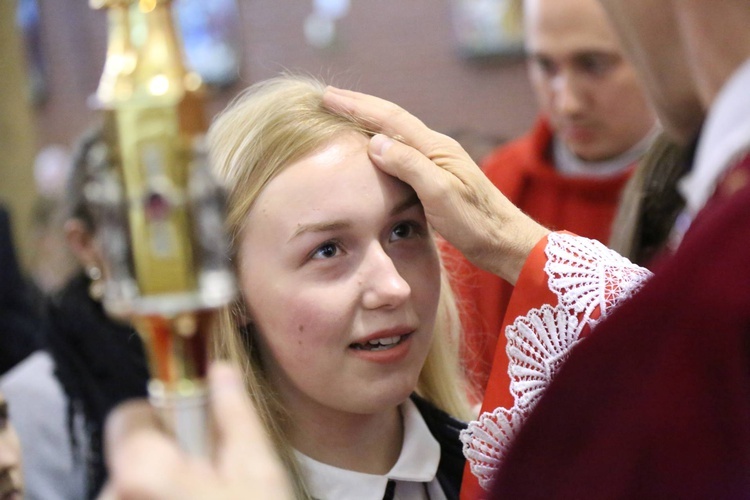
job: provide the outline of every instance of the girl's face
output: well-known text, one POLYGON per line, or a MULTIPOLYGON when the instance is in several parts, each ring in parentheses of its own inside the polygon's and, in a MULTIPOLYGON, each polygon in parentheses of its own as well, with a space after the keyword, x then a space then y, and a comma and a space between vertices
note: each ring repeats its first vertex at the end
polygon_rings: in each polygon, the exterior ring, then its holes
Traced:
POLYGON ((440 291, 440 273, 437 252, 421 206, 412 188, 376 169, 367 156, 368 138, 351 132, 338 137, 321 150, 289 166, 268 184, 250 211, 240 245, 240 283, 259 340, 264 369, 288 410, 369 414, 392 408, 404 401, 414 389, 430 347, 440 291))

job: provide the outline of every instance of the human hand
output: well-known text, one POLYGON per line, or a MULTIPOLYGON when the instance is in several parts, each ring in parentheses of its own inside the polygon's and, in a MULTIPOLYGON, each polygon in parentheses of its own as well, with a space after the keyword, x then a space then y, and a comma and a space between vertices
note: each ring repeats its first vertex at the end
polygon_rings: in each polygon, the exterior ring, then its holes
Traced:
POLYGON ((220 362, 213 365, 209 373, 210 405, 217 432, 215 453, 212 460, 185 454, 165 432, 152 408, 144 401, 126 403, 117 408, 107 421, 106 436, 106 455, 110 473, 110 480, 99 500, 130 499, 169 500, 240 499, 292 498, 290 483, 247 396, 239 372, 234 368, 220 362))
POLYGON ((452 244, 476 265, 515 283, 525 260, 536 243, 549 232, 518 209, 496 188, 459 144, 451 138, 430 129, 418 119, 393 103, 361 93, 328 87, 323 98, 324 105, 335 112, 353 116, 382 132, 371 139, 369 150, 370 158, 379 168, 411 185, 422 202, 427 219, 437 232, 452 244))

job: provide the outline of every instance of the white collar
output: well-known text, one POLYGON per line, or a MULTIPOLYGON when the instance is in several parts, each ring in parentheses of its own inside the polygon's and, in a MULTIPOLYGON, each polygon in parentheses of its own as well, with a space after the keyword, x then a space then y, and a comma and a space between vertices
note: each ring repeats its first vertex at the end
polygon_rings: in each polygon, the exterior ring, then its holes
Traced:
POLYGON ((661 131, 660 125, 656 124, 644 137, 629 149, 613 158, 602 161, 586 161, 577 156, 555 135, 553 142, 553 155, 555 168, 561 175, 569 177, 589 177, 604 178, 616 175, 623 171, 641 158, 661 131))
POLYGON ((721 176, 750 146, 750 72, 750 59, 747 59, 734 73, 720 91, 710 109, 701 134, 692 171, 679 183, 679 190, 684 197, 689 214, 694 217, 703 207, 714 191, 721 176))
MULTIPOLYGON (((404 438, 400 455, 395 465, 386 475, 374 475, 339 468, 319 462, 295 450, 295 454, 309 491, 313 497, 328 500, 348 499, 375 500, 382 500, 389 478, 401 482, 419 483, 419 491, 423 490, 421 484, 435 481, 440 459, 440 445, 430 432, 422 416, 412 401, 408 399, 400 406, 404 427, 404 438)), ((397 483, 396 493, 398 498, 399 487, 397 483)), ((436 485, 431 485, 431 493, 436 485)))

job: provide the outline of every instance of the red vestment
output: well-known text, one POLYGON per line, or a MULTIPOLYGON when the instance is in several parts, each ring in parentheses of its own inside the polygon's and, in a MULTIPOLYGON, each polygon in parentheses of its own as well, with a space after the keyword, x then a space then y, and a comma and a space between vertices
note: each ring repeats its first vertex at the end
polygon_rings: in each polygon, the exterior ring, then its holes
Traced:
POLYGON ((750 498, 750 260, 750 156, 731 171, 693 223, 674 256, 659 265, 653 278, 633 297, 604 320, 586 341, 576 346, 521 429, 504 462, 490 498, 640 498, 750 498))

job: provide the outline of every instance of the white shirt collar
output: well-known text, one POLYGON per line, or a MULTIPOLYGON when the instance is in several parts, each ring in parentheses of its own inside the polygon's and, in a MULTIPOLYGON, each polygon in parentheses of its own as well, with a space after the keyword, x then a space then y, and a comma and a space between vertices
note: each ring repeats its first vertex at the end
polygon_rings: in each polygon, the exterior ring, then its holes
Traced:
POLYGON ((713 193, 722 174, 750 148, 750 74, 750 58, 739 67, 720 91, 710 109, 700 138, 692 171, 679 183, 679 189, 686 201, 686 207, 690 215, 694 217, 703 207, 713 193))
POLYGON ((660 125, 656 124, 643 138, 627 150, 613 158, 602 161, 587 161, 577 157, 556 135, 553 141, 553 155, 555 168, 561 175, 571 177, 592 177, 605 178, 614 176, 623 171, 641 158, 661 131, 660 125))
POLYGON ((431 495, 435 491, 442 493, 436 480, 436 475, 440 459, 440 445, 430 432, 422 416, 412 401, 408 399, 400 406, 404 427, 404 439, 400 455, 395 465, 386 475, 375 475, 346 470, 319 462, 295 450, 295 454, 309 491, 316 498, 328 500, 348 499, 379 500, 383 498, 388 479, 397 480, 396 498, 402 497, 399 493, 400 483, 419 483, 417 491, 422 491, 422 483, 434 483, 429 485, 431 495))

